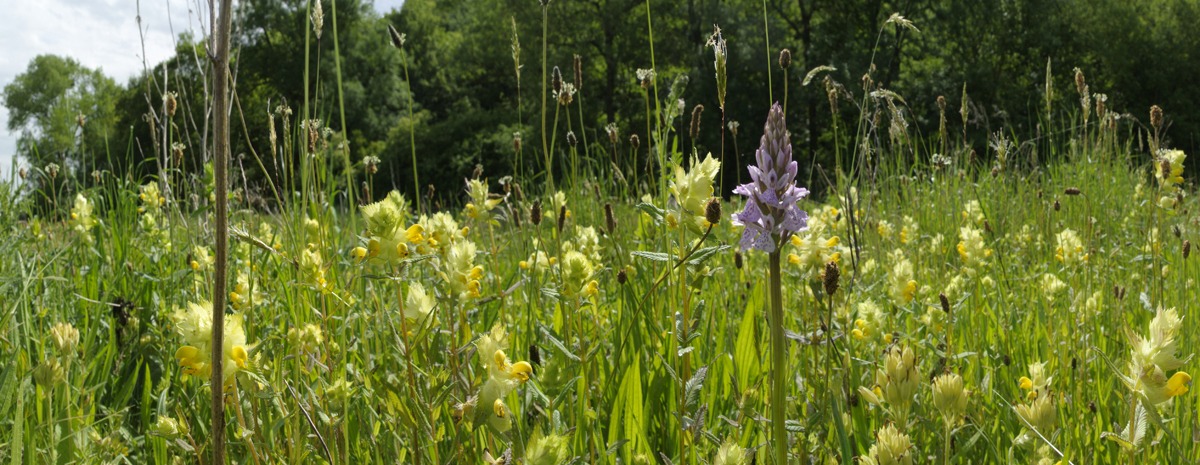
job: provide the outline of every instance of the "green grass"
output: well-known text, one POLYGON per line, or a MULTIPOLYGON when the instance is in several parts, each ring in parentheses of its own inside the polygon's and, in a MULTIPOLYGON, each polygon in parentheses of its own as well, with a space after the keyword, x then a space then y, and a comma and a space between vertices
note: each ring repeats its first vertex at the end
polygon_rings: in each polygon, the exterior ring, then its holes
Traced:
MULTIPOLYGON (((226 398, 228 454, 235 463, 471 463, 508 456, 523 463, 752 463, 742 451, 770 464, 767 254, 737 251, 741 230, 728 221, 742 201, 723 201, 720 222, 707 229, 667 186, 684 181, 669 166, 691 158, 668 127, 647 150, 668 169, 611 171, 605 143, 565 153, 561 197, 537 185, 540 174, 515 173, 526 194, 500 190, 499 173, 483 173, 491 195, 478 190, 443 218, 419 217, 409 200, 377 212, 337 206, 338 148, 324 143, 292 185, 302 191, 273 213, 251 210, 239 195, 231 200, 231 312, 243 318, 248 363, 233 376, 226 398), (427 317, 414 290, 418 282, 433 298, 427 317), (635 178, 645 170, 643 186, 600 181, 635 178), (603 206, 612 204, 612 227, 603 206)), ((1121 379, 1130 369, 1132 335, 1145 336, 1158 308, 1175 308, 1184 319, 1174 342, 1187 372, 1200 332, 1193 330, 1196 264, 1182 252, 1196 230, 1191 186, 1164 185, 1155 178, 1153 157, 1133 145, 1145 128, 1094 120, 1085 132, 1073 127, 1076 112, 1060 110, 1056 137, 1013 144, 1002 162, 993 148, 975 153, 954 135, 931 139, 858 121, 839 143, 838 172, 814 171, 831 186, 822 198, 803 202, 811 227, 785 246, 782 283, 786 344, 788 456, 823 463, 1016 463, 1189 463, 1200 460, 1191 432, 1199 420, 1193 392, 1145 409, 1146 438, 1128 452, 1107 438, 1138 416, 1137 398, 1121 379), (931 379, 947 372, 960 374, 969 393, 965 410, 945 417, 935 406, 931 379), (1016 411, 1047 400, 1057 419, 1033 433, 1016 411), (897 462, 884 461, 879 431, 893 429, 912 442, 897 462), (1069 228, 1080 241, 1061 250, 1060 235, 1069 228), (1034 378, 1038 402, 1021 385, 1021 377, 1034 378), (914 365, 888 368, 888 355, 903 363, 906 349, 914 365), (1048 384, 1030 372, 1033 363, 1044 363, 1048 384)), ((99 183, 78 193, 93 204, 94 227, 82 228, 56 190, 54 210, 7 184, 0 194, 0 359, 0 463, 209 463, 209 390, 205 377, 185 376, 175 353, 196 340, 174 312, 211 299, 211 188, 181 182, 163 207, 139 198, 146 183, 103 172, 99 183)), ((897 116, 887 93, 855 96, 864 115, 876 110, 897 116)), ((285 157, 306 150, 285 122, 285 157)), ((693 178, 693 192, 705 193, 714 180, 693 178)))

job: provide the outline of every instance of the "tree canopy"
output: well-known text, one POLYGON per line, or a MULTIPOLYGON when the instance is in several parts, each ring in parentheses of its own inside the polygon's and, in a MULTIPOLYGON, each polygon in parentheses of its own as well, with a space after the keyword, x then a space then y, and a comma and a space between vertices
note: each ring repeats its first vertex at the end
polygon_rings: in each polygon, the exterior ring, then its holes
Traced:
MULTIPOLYGON (((493 180, 524 168, 518 177, 536 174, 542 159, 542 100, 546 96, 551 121, 545 125, 558 157, 570 150, 563 142, 571 131, 591 166, 604 167, 612 153, 634 154, 629 136, 640 136, 642 157, 649 142, 647 116, 661 110, 674 79, 687 75, 688 84, 677 97, 687 106, 671 124, 682 141, 704 151, 750 154, 756 142, 754 126, 772 100, 785 102, 804 169, 830 161, 836 145, 853 143, 834 137, 828 88, 842 89, 839 119, 853 121, 866 74, 874 86, 902 96, 901 114, 916 136, 933 136, 939 128, 939 95, 951 116, 968 106, 967 124, 949 119, 978 152, 986 152, 988 139, 999 131, 1027 141, 1046 135, 1046 97, 1059 107, 1079 104, 1072 69, 1083 70, 1092 94, 1103 94, 1107 107, 1142 125, 1150 104, 1167 110, 1170 145, 1194 151, 1200 126, 1200 92, 1185 80, 1200 74, 1200 36, 1189 32, 1200 11, 1195 1, 1139 2, 1063 0, 1017 0, 1004 2, 772 0, 608 0, 550 1, 545 9, 532 0, 407 0, 403 8, 380 16, 367 0, 324 0, 319 38, 310 0, 247 0, 238 4, 234 48, 235 104, 233 154, 247 189, 263 191, 264 182, 293 176, 303 163, 282 153, 289 142, 302 141, 306 120, 318 120, 331 149, 326 158, 336 170, 353 169, 340 183, 358 193, 366 177, 362 161, 379 158, 375 190, 398 188, 414 196, 411 163, 414 140, 420 180, 448 198, 461 196, 462 181, 479 163, 493 180), (723 113, 717 103, 712 48, 705 45, 717 25, 728 42, 728 95, 723 113), (554 67, 577 89, 572 106, 556 108, 547 82, 554 67), (695 141, 686 129, 696 103, 706 107, 695 141), (656 71, 658 85, 644 90, 637 81, 637 69, 656 71), (406 35, 402 49, 390 44, 388 25, 406 35), (778 53, 790 48, 792 63, 786 71, 779 68, 778 53), (808 85, 801 85, 808 72, 824 65, 826 71, 808 85), (747 125, 736 136, 720 126, 734 121, 747 125), (914 25, 910 28, 888 21, 894 12, 914 25)), ((4 102, 12 112, 11 128, 22 131, 20 156, 35 165, 60 158, 72 166, 103 165, 108 157, 150 174, 164 164, 200 182, 208 152, 206 39, 182 36, 175 56, 122 86, 66 57, 38 56, 18 79, 4 88, 4 102), (179 97, 179 115, 164 115, 167 91, 179 97), (103 158, 105 136, 114 155, 103 158)))

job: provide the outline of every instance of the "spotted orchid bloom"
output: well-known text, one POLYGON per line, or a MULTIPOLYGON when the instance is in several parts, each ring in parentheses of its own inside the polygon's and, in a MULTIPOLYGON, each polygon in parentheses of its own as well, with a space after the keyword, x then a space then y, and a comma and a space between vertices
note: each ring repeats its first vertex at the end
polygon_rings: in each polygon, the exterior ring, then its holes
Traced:
POLYGON ((743 251, 752 248, 771 253, 776 251, 781 240, 786 240, 789 234, 807 229, 808 214, 797 206, 798 202, 809 194, 809 190, 795 185, 798 165, 792 158, 792 150, 782 108, 777 102, 771 108, 756 156, 757 165, 748 166, 751 182, 737 187, 733 192, 748 198, 744 210, 733 215, 733 224, 745 227, 739 246, 743 251))

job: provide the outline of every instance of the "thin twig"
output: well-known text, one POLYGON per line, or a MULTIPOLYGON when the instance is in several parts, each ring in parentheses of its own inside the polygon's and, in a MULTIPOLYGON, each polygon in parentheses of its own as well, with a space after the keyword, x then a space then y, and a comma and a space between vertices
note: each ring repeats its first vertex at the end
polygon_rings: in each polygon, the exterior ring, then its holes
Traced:
POLYGON ((297 393, 290 383, 285 381, 286 386, 299 407, 320 443, 327 459, 330 463, 334 463, 328 446, 322 435, 321 435, 317 426, 299 398, 297 393))

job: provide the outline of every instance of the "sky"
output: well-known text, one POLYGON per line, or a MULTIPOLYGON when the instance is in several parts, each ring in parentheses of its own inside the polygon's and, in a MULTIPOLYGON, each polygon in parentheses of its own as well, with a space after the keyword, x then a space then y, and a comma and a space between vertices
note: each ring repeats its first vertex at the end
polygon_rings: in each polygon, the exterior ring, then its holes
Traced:
MULTIPOLYGON (((200 36, 200 20, 207 22, 207 0, 0 0, 0 51, 0 89, 26 69, 31 59, 41 54, 52 54, 72 57, 86 67, 99 69, 122 85, 145 68, 168 58, 173 52, 175 39, 179 33, 190 30, 200 36), (140 11, 144 46, 137 20, 140 11)), ((19 133, 8 131, 8 110, 0 103, 0 178, 8 178, 19 133)), ((404 0, 374 0, 375 9, 382 13, 402 6, 404 0)))

